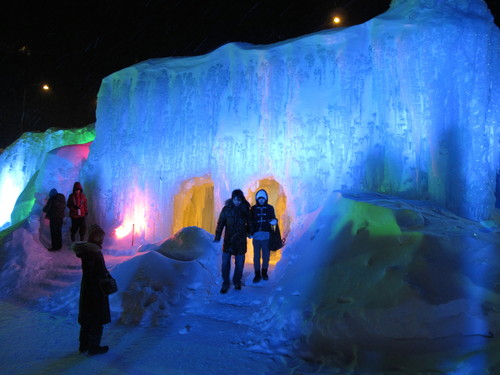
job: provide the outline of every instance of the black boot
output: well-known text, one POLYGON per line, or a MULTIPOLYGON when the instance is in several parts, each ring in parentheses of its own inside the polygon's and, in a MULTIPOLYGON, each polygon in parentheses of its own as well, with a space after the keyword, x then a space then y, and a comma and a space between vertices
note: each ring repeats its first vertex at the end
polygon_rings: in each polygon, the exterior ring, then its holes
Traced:
POLYGON ((261 280, 261 276, 260 271, 255 271, 255 275, 253 279, 253 283, 257 283, 261 280))
POLYGON ((221 287, 220 293, 223 294, 227 293, 228 289, 229 291, 229 286, 224 284, 223 283, 222 289, 221 287))
POLYGON ((264 280, 268 280, 269 278, 267 273, 267 269, 262 269, 262 279, 264 280))
POLYGON ((109 346, 99 346, 88 350, 89 355, 103 354, 109 351, 109 346))

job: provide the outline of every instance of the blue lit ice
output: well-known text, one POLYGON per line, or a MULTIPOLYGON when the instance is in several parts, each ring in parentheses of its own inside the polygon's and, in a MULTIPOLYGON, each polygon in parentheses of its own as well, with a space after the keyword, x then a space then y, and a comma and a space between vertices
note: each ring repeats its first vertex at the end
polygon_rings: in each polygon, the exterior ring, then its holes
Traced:
POLYGON ((328 30, 268 46, 230 43, 205 56, 147 60, 104 78, 99 94, 95 139, 90 146, 50 142, 51 133, 24 137, 0 154, 0 226, 10 227, 1 233, 0 311, 6 324, 0 325, 0 338, 7 343, 0 358, 12 373, 38 373, 59 365, 60 373, 83 374, 105 366, 112 373, 155 373, 159 370, 232 374, 224 361, 231 357, 242 375, 260 373, 329 373, 395 371, 402 373, 435 372, 457 375, 498 373, 500 291, 498 287, 500 216, 495 206, 500 154, 500 65, 500 33, 482 0, 392 0, 391 10, 368 22, 351 28, 328 30), (47 252, 48 225, 40 214, 51 184, 58 184, 66 195, 76 178, 82 183, 90 204, 89 222, 99 222, 108 233, 104 253, 121 289, 111 300, 114 323, 105 329, 104 338, 112 350, 96 364, 76 356, 79 273, 78 260, 68 250, 69 238, 64 239, 65 249, 57 254, 47 252), (241 188, 250 200, 257 188, 266 187, 288 238, 286 248, 274 257, 269 284, 252 286, 251 256, 247 261, 242 294, 218 295, 219 248, 211 242, 212 225, 231 189, 241 188))

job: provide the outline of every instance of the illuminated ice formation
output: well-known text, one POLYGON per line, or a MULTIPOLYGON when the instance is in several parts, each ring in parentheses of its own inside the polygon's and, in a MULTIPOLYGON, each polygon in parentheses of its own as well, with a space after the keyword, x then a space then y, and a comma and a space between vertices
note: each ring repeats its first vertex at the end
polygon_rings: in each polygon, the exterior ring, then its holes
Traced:
MULTIPOLYGON (((65 180, 79 174, 79 163, 70 161, 65 170, 59 177, 59 181, 53 181, 60 165, 55 164, 48 166, 45 159, 48 152, 62 146, 86 143, 91 142, 95 137, 94 127, 91 125, 81 129, 58 130, 52 128, 43 133, 26 133, 0 154, 0 228, 19 222, 28 216, 35 201, 35 193, 47 195, 50 189, 54 187, 66 195, 66 191, 62 189, 61 183, 65 180), (42 185, 35 188, 33 184, 41 168, 44 172, 42 185), (51 186, 50 182, 55 182, 51 186)), ((69 159, 74 159, 77 155, 71 156, 67 152, 69 159)))
POLYGON ((198 213, 206 209, 207 227, 213 228, 213 220, 232 189, 241 187, 247 194, 263 180, 276 182, 286 202, 287 215, 295 220, 320 207, 333 189, 371 190, 420 199, 432 199, 461 215, 475 219, 488 218, 494 205, 495 179, 499 163, 498 138, 499 98, 499 33, 485 4, 481 1, 408 1, 394 1, 388 12, 364 24, 342 30, 329 30, 268 46, 255 46, 238 43, 228 44, 205 56, 148 60, 113 74, 103 81, 99 94, 96 128, 97 137, 84 170, 85 184, 92 186, 94 210, 106 228, 139 228, 139 236, 149 241, 159 240, 172 233, 184 213, 174 208, 188 204, 177 199, 189 189, 200 194, 196 199, 198 213))

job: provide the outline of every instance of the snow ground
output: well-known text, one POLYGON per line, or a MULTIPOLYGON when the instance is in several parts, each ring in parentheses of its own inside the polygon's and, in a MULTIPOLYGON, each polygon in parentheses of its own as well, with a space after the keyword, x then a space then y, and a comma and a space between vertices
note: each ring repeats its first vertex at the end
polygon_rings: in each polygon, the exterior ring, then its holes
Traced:
POLYGON ((104 327, 103 344, 111 346, 107 354, 92 357, 78 353, 77 309, 81 273, 79 261, 70 250, 68 241, 60 252, 53 253, 46 250, 47 224, 34 216, 4 236, 1 250, 0 299, 0 331, 2 374, 237 374, 241 375, 260 374, 397 374, 498 375, 500 290, 498 286, 500 235, 498 220, 480 224, 461 218, 429 202, 414 202, 376 194, 346 194, 334 193, 321 210, 312 214, 289 238, 281 260, 271 269, 269 281, 252 285, 252 265, 247 261, 244 273, 245 285, 241 291, 231 289, 225 296, 219 293, 220 244, 212 243, 212 235, 196 227, 189 227, 163 242, 127 250, 104 249, 107 266, 119 283, 119 292, 111 296, 112 323, 104 327))

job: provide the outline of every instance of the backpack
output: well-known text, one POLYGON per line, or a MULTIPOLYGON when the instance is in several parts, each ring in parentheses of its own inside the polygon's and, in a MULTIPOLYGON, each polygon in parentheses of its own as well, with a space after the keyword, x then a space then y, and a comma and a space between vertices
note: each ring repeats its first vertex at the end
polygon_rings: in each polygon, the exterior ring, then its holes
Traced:
POLYGON ((52 206, 51 208, 52 214, 51 216, 55 218, 60 217, 64 217, 64 214, 66 206, 66 202, 65 197, 63 194, 59 193, 53 197, 52 206))

